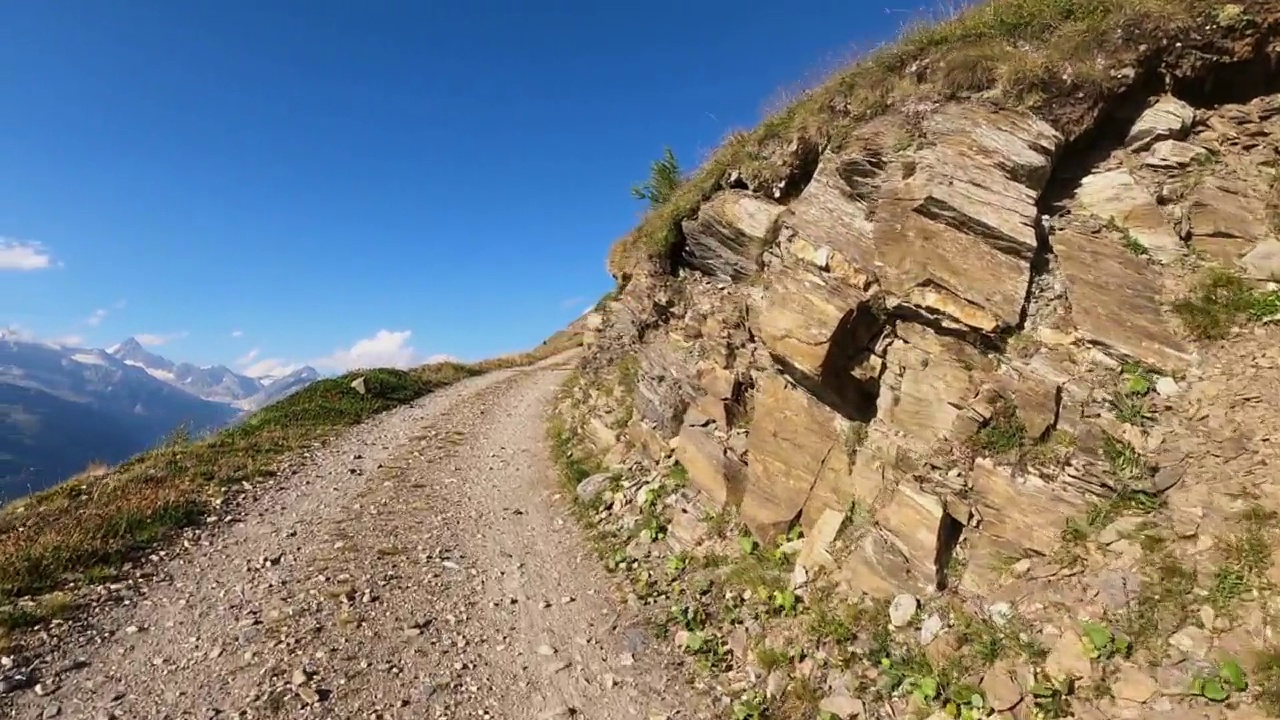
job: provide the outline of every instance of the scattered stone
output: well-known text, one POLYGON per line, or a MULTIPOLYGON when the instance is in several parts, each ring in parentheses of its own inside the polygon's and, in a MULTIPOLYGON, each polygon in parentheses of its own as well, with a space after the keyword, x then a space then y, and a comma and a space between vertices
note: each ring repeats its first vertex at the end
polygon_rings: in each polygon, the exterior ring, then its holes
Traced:
MULTIPOLYGON (((1162 467, 1157 471, 1151 482, 1151 486, 1154 492, 1158 493, 1162 493, 1167 491, 1176 485, 1185 476, 1186 468, 1181 464, 1162 467)), ((1191 534, 1194 535, 1194 529, 1191 534)))
POLYGON ((905 627, 911 621, 918 609, 918 601, 916 597, 910 594, 899 594, 893 600, 889 608, 889 619, 892 626, 898 628, 905 627))
POLYGON ((541 712, 537 716, 537 720, 567 720, 576 717, 577 713, 576 709, 566 706, 557 706, 541 712))
POLYGON ((1186 626, 1169 637, 1168 642, 1188 657, 1196 659, 1205 659, 1212 645, 1212 638, 1204 629, 1194 626, 1186 626))
POLYGON ((1109 610, 1120 610, 1126 607, 1137 597, 1141 590, 1141 577, 1137 574, 1130 572, 1123 572, 1114 568, 1108 568, 1097 575, 1096 586, 1098 597, 1109 610))
POLYGON ((364 396, 367 392, 365 376, 360 376, 352 381, 349 385, 359 394, 364 396))
POLYGON ((141 629, 137 625, 132 625, 125 628, 125 634, 131 635, 139 633, 141 629))
POLYGON ((299 686, 304 684, 309 680, 310 676, 306 670, 301 668, 294 671, 291 678, 291 683, 295 686, 299 686))
POLYGON ((1103 528, 1097 535, 1097 541, 1104 545, 1111 545, 1121 540, 1125 536, 1135 532, 1145 519, 1139 516, 1126 516, 1120 518, 1103 528))
POLYGON ((569 668, 571 664, 566 661, 558 661, 548 666, 547 670, 549 675, 553 675, 569 668))
POLYGON ((59 716, 61 712, 61 706, 57 703, 51 703, 43 710, 42 717, 46 720, 59 716))
POLYGON ((295 690, 301 699, 308 704, 316 704, 320 702, 321 698, 317 690, 307 685, 302 685, 295 688, 295 690))
POLYGON ((1151 147, 1158 141, 1167 139, 1182 140, 1187 137, 1195 117, 1195 111, 1189 104, 1171 96, 1165 96, 1154 105, 1141 114, 1132 127, 1125 141, 1125 145, 1131 150, 1140 151, 1151 147))
POLYGON ((552 646, 545 644, 537 646, 536 650, 537 654, 545 656, 550 656, 555 654, 556 650, 552 646))
POLYGON ((818 708, 820 712, 830 713, 843 720, 861 716, 864 710, 863 701, 844 693, 839 693, 825 697, 820 702, 818 708))
POLYGON ((1155 382, 1155 390, 1161 397, 1170 398, 1174 397, 1180 393, 1181 389, 1178 383, 1172 377, 1162 376, 1155 382))
POLYGON ((593 504, 608 487, 613 478, 613 473, 598 473, 583 480, 576 486, 576 495, 579 502, 586 505, 593 504))
POLYGON ((1208 605, 1203 605, 1199 610, 1199 615, 1202 625, 1205 629, 1209 629, 1213 628, 1216 617, 1216 613, 1212 607, 1208 605))
POLYGON ((1238 262, 1251 278, 1262 280, 1280 280, 1280 241, 1267 239, 1260 242, 1248 253, 1238 262))
POLYGON ((1045 669, 1053 677, 1066 677, 1074 675, 1084 681, 1092 677, 1092 664, 1084 649, 1081 637, 1072 631, 1066 631, 1055 642, 1051 651, 1045 662, 1045 669))
POLYGON ((1145 703, 1159 692, 1159 685, 1152 677, 1136 666, 1127 664, 1121 667, 1112 685, 1112 692, 1117 700, 1140 704, 1145 703))
POLYGON ((1142 161, 1145 166, 1163 169, 1176 169, 1183 168, 1195 162, 1203 162, 1211 157, 1210 153, 1205 149, 1196 145, 1176 140, 1162 140, 1154 144, 1149 155, 1142 161))
POLYGON ((944 628, 944 623, 940 616, 936 613, 930 615, 922 622, 920 630, 920 641, 921 645, 928 645, 934 641, 944 628))
POLYGON ((788 685, 790 672, 783 668, 777 668, 770 672, 766 679, 766 697, 771 699, 781 697, 788 685))
POLYGON ((988 608, 988 616, 996 626, 1003 627, 1013 618, 1014 610, 1010 602, 1001 601, 992 604, 988 608))
POLYGON ((1006 711, 1016 706, 1022 700, 1022 690, 1014 677, 1013 668, 1005 661, 1000 661, 984 673, 981 685, 985 699, 992 709, 998 712, 1006 711))

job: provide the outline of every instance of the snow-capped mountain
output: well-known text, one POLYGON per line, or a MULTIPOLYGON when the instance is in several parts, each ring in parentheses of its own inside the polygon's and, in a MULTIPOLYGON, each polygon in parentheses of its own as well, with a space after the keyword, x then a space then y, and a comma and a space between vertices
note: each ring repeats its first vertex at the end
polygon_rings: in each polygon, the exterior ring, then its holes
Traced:
POLYGON ((298 391, 319 379, 319 373, 309 366, 305 366, 285 375, 274 378, 257 394, 242 401, 240 405, 249 410, 254 410, 264 407, 298 391))
POLYGON ((151 447, 179 426, 186 423, 194 434, 223 427, 246 413, 268 405, 319 379, 318 372, 307 366, 271 382, 240 375, 223 366, 199 367, 189 363, 177 363, 150 352, 132 338, 106 350, 68 347, 22 339, 12 333, 0 333, 0 501, 57 483, 95 461, 115 464, 151 447))
POLYGON ((86 467, 92 461, 116 463, 150 447, 184 423, 194 434, 221 427, 233 420, 241 411, 230 405, 207 401, 158 379, 138 367, 124 363, 104 350, 69 348, 8 338, 0 340, 0 499, 49 486, 86 467))
POLYGON ((141 368, 154 377, 204 399, 233 405, 243 409, 256 409, 287 395, 317 379, 320 375, 313 368, 305 367, 279 378, 267 376, 256 378, 236 373, 225 366, 200 367, 189 363, 176 363, 146 350, 135 338, 130 338, 106 350, 114 357, 127 364, 141 368))

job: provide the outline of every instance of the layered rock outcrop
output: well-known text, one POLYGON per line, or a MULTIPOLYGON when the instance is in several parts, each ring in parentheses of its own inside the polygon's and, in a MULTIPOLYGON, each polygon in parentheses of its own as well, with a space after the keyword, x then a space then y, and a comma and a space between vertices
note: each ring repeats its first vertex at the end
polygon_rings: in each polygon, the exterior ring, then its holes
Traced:
MULTIPOLYGON (((732 507, 760 540, 772 539, 798 523, 815 544, 803 557, 832 571, 849 589, 885 594, 946 584, 942 527, 962 527, 969 565, 962 581, 978 591, 993 590, 991 568, 1006 557, 1050 557, 1067 521, 1134 478, 1116 478, 1104 456, 1112 442, 1129 436, 1108 405, 1106 391, 1121 363, 1138 364, 1163 376, 1178 377, 1198 362, 1197 352, 1167 307, 1185 287, 1196 254, 1209 254, 1256 277, 1275 271, 1276 232, 1266 220, 1276 144, 1280 139, 1280 96, 1199 108, 1168 94, 1151 97, 1130 122, 1108 117, 1089 139, 1088 153, 1032 113, 968 103, 938 104, 917 123, 891 114, 865 125, 837 152, 823 152, 809 183, 787 204, 732 188, 713 195, 684 226, 678 273, 637 278, 593 320, 601 334, 586 371, 600 387, 617 358, 632 357, 636 367, 627 428, 595 436, 603 453, 621 458, 620 445, 656 461, 673 454, 711 507, 732 507), (1010 407, 1018 429, 1010 447, 987 448, 980 439, 1010 407), (1057 442, 1064 452, 1040 451, 1057 442)), ((585 416, 616 417, 616 398, 605 398, 586 381, 573 406, 585 416)))

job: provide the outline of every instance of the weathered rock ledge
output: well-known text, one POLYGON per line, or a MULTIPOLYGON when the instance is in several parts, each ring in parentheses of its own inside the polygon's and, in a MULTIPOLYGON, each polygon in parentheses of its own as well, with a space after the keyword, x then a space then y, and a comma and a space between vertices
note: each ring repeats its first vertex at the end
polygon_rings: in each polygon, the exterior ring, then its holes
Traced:
MULTIPOLYGON (((1155 414, 1175 408, 1174 396, 1203 375, 1213 351, 1191 338, 1170 309, 1210 264, 1261 282, 1280 278, 1280 234, 1274 221, 1280 96, 1275 78, 1213 83, 1213 77, 1240 69, 1208 63, 1198 79, 1170 78, 1166 89, 1119 100, 1084 133, 1068 138, 1040 116, 975 100, 889 113, 863 125, 837 151, 821 150, 811 179, 786 201, 737 187, 718 191, 682 224, 671 273, 638 273, 588 320, 588 358, 560 413, 608 465, 679 466, 695 493, 674 510, 672 546, 694 552, 706 534, 698 518, 730 510, 765 545, 798 535, 793 589, 821 579, 849 597, 931 596, 952 591, 986 606, 1026 591, 1026 582, 1078 574, 1080 563, 1063 559, 1064 532, 1118 499, 1166 508, 1169 524, 1199 523, 1206 509, 1167 501, 1191 479, 1187 449, 1155 414)), ((1125 707, 1136 718, 1154 692, 1125 707)), ((1276 64, 1274 43, 1264 63, 1276 64)))

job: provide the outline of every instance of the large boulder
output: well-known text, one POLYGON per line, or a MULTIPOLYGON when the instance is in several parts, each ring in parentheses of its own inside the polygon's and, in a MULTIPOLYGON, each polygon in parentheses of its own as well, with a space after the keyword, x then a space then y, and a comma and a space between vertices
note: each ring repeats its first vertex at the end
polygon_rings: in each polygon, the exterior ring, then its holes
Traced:
POLYGON ((751 275, 755 271, 757 259, 772 236, 779 216, 784 209, 781 205, 738 190, 729 190, 716 195, 701 206, 696 217, 681 223, 685 239, 683 258, 685 263, 708 275, 735 280, 751 275))
POLYGON ((1132 127, 1125 141, 1125 145, 1131 150, 1138 151, 1145 150, 1159 141, 1168 139, 1183 140, 1188 136, 1195 117, 1194 108, 1182 101, 1170 96, 1165 96, 1141 114, 1132 127))

